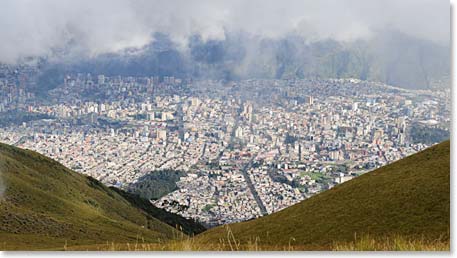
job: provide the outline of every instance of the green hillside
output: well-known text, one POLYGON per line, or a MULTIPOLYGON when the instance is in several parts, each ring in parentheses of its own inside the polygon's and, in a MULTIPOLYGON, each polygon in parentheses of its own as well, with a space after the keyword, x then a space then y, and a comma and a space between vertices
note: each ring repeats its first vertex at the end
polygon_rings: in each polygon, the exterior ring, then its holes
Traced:
POLYGON ((290 246, 303 250, 324 250, 332 249, 336 244, 353 241, 356 236, 368 236, 379 239, 387 237, 418 240, 433 240, 449 241, 450 235, 450 142, 447 141, 416 154, 361 176, 281 211, 255 220, 215 228, 207 231, 195 237, 194 242, 205 249, 220 248, 221 243, 232 241, 232 245, 250 245, 254 242, 265 249, 274 249, 283 250, 290 246))
POLYGON ((0 199, 0 250, 61 249, 65 246, 106 244, 107 242, 124 243, 157 243, 176 238, 182 234, 175 227, 181 228, 188 233, 198 233, 204 230, 202 226, 194 222, 172 214, 167 213, 132 195, 110 189, 94 179, 74 172, 66 168, 57 162, 31 151, 23 150, 0 143, 0 190, 4 186, 5 190, 0 199))

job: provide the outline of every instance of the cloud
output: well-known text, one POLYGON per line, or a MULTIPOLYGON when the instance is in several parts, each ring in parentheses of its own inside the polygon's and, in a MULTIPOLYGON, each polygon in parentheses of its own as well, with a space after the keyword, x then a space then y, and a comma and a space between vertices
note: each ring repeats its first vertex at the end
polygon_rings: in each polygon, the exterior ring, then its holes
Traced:
POLYGON ((128 48, 139 48, 149 43, 154 32, 165 32, 178 44, 185 47, 188 37, 194 34, 200 34, 204 40, 211 39, 224 39, 228 32, 244 32, 260 37, 277 38, 292 34, 298 35, 309 40, 332 39, 340 41, 350 41, 374 36, 386 29, 397 30, 413 36, 448 45, 450 40, 450 2, 443 0, 282 0, 150 0, 39 0, 2 0, 0 4, 0 33, 2 42, 0 46, 0 62, 13 63, 25 57, 49 56, 58 51, 64 52, 69 50, 89 56, 118 51, 128 48))

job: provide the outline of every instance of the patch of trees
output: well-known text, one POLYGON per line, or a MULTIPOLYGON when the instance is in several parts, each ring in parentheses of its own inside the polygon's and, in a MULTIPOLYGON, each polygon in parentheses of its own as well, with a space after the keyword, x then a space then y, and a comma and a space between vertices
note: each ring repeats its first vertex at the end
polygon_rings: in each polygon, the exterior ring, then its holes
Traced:
POLYGON ((171 170, 162 170, 158 171, 154 171, 142 177, 136 182, 128 186, 127 191, 136 194, 146 199, 158 199, 163 196, 177 189, 176 181, 177 183, 181 177, 185 176, 185 173, 181 171, 171 170))
POLYGON ((409 135, 413 143, 418 143, 433 144, 437 143, 442 142, 450 138, 450 132, 447 130, 443 130, 443 129, 424 126, 418 124, 414 124, 411 128, 409 132, 409 135))

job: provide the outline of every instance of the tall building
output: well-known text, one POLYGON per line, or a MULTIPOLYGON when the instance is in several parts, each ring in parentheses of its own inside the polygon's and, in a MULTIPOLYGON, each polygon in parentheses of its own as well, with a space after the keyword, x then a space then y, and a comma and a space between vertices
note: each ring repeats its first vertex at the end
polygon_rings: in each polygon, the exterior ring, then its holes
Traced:
POLYGON ((197 98, 192 98, 191 101, 191 105, 194 106, 199 106, 200 104, 200 100, 197 98))
POLYGON ((305 99, 305 103, 311 105, 313 105, 314 101, 314 100, 313 96, 306 96, 305 99))
POLYGON ((162 129, 158 129, 157 132, 157 137, 156 137, 158 141, 162 141, 165 142, 167 138, 167 131, 162 129))
POLYGON ((243 131, 242 127, 238 127, 235 131, 235 137, 240 138, 244 137, 243 136, 243 131))
POLYGON ((354 112, 358 110, 358 102, 354 102, 352 105, 352 111, 354 111, 354 112))
POLYGON ((252 119, 253 109, 253 107, 251 103, 245 103, 243 106, 243 110, 242 115, 249 121, 253 120, 252 119))
POLYGON ((383 130, 379 129, 377 130, 375 130, 373 134, 373 144, 380 144, 382 143, 382 139, 384 134, 383 130))
POLYGON ((105 76, 103 75, 98 75, 98 84, 104 84, 105 82, 105 76))

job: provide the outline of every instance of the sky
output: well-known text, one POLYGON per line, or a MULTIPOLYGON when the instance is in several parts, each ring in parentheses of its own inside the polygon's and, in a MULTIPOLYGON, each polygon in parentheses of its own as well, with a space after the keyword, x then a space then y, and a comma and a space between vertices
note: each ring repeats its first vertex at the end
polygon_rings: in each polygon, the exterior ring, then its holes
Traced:
POLYGON ((445 0, 274 0, 114 0, 2 0, 0 4, 0 63, 14 63, 23 58, 48 56, 71 45, 72 50, 89 56, 120 51, 129 48, 140 48, 151 42, 153 33, 158 32, 166 33, 180 46, 185 47, 189 36, 199 34, 204 40, 215 39, 223 40, 228 33, 242 32, 265 38, 279 38, 289 35, 298 35, 310 41, 329 39, 346 42, 373 37, 387 29, 399 31, 419 38, 433 41, 447 46, 450 42, 450 4, 445 0))

